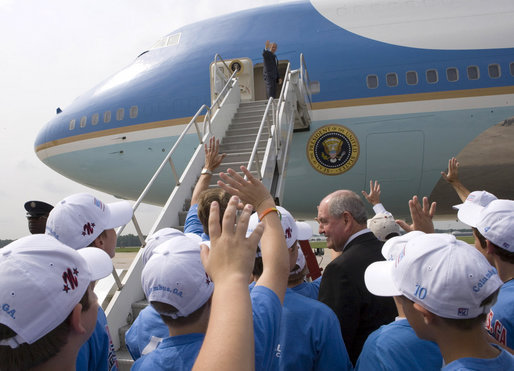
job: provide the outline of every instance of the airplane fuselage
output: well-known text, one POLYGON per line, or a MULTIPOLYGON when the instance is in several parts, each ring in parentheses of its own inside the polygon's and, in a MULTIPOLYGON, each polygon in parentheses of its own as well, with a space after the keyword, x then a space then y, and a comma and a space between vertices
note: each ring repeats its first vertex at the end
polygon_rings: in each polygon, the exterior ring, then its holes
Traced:
MULTIPOLYGON (((198 107, 211 102, 209 66, 216 52, 226 59, 249 57, 255 66, 262 63, 262 50, 266 39, 278 42, 277 56, 282 61, 290 61, 292 69, 299 68, 299 54, 304 53, 310 78, 320 82, 320 92, 313 96, 310 129, 294 134, 282 204, 298 217, 307 217, 316 214, 316 206, 323 196, 337 189, 345 188, 359 192, 367 187, 370 179, 378 179, 382 186, 382 200, 386 207, 397 216, 407 215, 407 198, 415 194, 428 196, 432 193, 449 158, 458 154, 477 137, 493 126, 514 116, 514 26, 510 20, 514 12, 514 5, 502 0, 493 5, 480 1, 374 1, 342 2, 313 0, 248 10, 195 23, 172 32, 162 39, 170 45, 146 51, 125 68, 76 99, 41 130, 35 142, 35 149, 40 159, 56 171, 78 182, 127 199, 136 199, 198 107), (345 168, 332 171, 330 161, 337 162, 339 153, 320 165, 311 149, 324 131, 341 131, 341 135, 354 143, 351 162, 345 168)), ((161 204, 166 201, 172 181, 160 177, 157 188, 149 194, 148 203, 161 204)), ((184 169, 194 150, 194 134, 190 134, 180 158, 176 163, 179 172, 184 169)), ((504 197, 514 197, 510 174, 497 192, 504 197)), ((483 187, 479 177, 469 187, 483 187)))

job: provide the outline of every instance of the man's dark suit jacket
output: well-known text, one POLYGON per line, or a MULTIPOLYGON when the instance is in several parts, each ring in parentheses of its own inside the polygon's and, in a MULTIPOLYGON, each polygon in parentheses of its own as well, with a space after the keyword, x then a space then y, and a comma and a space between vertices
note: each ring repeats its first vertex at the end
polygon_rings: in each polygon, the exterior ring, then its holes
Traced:
POLYGON ((392 322, 397 314, 396 307, 392 298, 375 296, 368 291, 364 282, 364 272, 372 262, 384 260, 381 250, 383 244, 370 232, 357 237, 348 244, 341 255, 333 261, 325 268, 319 291, 319 300, 329 306, 338 316, 344 341, 351 360, 355 365, 364 343, 369 334, 384 324, 392 322))
POLYGON ((278 60, 275 54, 267 50, 263 50, 263 65, 264 69, 263 71, 264 79, 273 82, 278 82, 279 78, 278 65, 278 60))

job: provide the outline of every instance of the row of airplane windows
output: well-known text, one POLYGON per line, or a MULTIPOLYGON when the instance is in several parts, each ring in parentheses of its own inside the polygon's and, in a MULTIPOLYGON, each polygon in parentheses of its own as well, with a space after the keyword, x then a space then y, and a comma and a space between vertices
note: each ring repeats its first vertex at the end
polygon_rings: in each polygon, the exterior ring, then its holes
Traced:
MULTIPOLYGON (((434 84, 439 82, 439 73, 437 69, 426 69, 425 74, 426 82, 430 84, 434 84)), ((480 70, 478 66, 474 65, 466 67, 467 80, 476 80, 480 79, 480 70)), ((498 64, 489 64, 487 70, 489 78, 493 79, 497 79, 501 77, 501 66, 498 64)), ((459 70, 457 67, 446 68, 446 80, 449 82, 456 82, 460 79, 459 70)), ((375 74, 371 74, 366 76, 366 84, 369 89, 374 89, 379 87, 379 77, 375 74)), ((408 85, 417 85, 419 82, 417 71, 407 71, 405 75, 405 80, 408 85)), ((386 74, 386 85, 389 87, 394 87, 398 86, 399 82, 398 74, 393 72, 386 74)), ((510 75, 514 77, 514 62, 509 64, 510 75)))
MULTIPOLYGON (((132 120, 138 116, 138 106, 131 106, 129 110, 129 116, 132 120)), ((125 108, 119 108, 116 112, 116 120, 119 121, 123 120, 125 116, 125 108)), ((103 122, 108 124, 111 120, 112 116, 110 111, 105 111, 103 115, 103 122)), ((96 126, 99 122, 100 118, 98 113, 96 113, 91 116, 91 125, 96 126)), ((79 127, 82 128, 86 127, 88 119, 88 116, 83 116, 79 121, 79 127)), ((69 125, 69 130, 75 130, 77 120, 75 119, 71 119, 69 125)))

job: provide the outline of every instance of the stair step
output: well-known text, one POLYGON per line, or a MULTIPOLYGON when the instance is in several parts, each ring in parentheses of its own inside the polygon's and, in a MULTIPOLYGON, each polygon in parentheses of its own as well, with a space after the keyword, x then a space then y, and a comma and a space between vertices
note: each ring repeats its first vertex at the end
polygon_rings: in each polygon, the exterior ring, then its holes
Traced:
MULTIPOLYGON (((221 180, 218 174, 219 173, 217 173, 212 176, 210 184, 209 183, 209 188, 211 188, 218 187, 217 182, 219 180, 221 180)), ((258 174, 256 170, 253 170, 249 172, 256 178, 259 179, 259 178, 258 174)), ((236 172, 243 177, 244 177, 244 174, 240 171, 236 172)))
MULTIPOLYGON (((230 145, 233 143, 247 142, 251 142, 253 145, 257 139, 257 134, 243 134, 239 135, 231 135, 233 136, 223 138, 221 145, 230 145)), ((259 142, 266 142, 268 139, 268 135, 265 135, 268 133, 265 133, 260 135, 259 142)))
POLYGON ((148 301, 145 299, 132 303, 132 308, 133 320, 137 317, 142 310, 148 306, 148 301))
MULTIPOLYGON (((253 146, 254 142, 249 142, 251 143, 247 143, 242 149, 240 146, 236 146, 233 144, 229 145, 225 147, 220 146, 220 153, 224 153, 228 155, 231 154, 241 153, 242 151, 251 153, 252 149, 253 151, 253 146)), ((258 152, 262 152, 266 150, 266 143, 263 142, 259 142, 259 147, 258 145, 257 150, 258 152)))
POLYGON ((118 370, 121 371, 130 371, 130 370, 133 365, 134 361, 131 356, 127 349, 121 349, 120 347, 120 349, 116 351, 116 355, 118 362, 118 370))
MULTIPOLYGON (((241 141, 241 142, 225 144, 220 145, 220 147, 219 151, 222 153, 231 153, 236 152, 242 150, 252 150, 255 143, 255 141, 241 141)), ((267 140, 268 139, 259 141, 258 150, 265 150, 267 141, 267 140)))
POLYGON ((258 125, 252 126, 251 127, 247 126, 241 126, 236 126, 232 128, 229 127, 225 134, 225 137, 231 137, 235 135, 245 135, 252 134, 256 135, 258 133, 259 127, 258 125))
POLYGON ((232 120, 231 124, 228 126, 228 130, 235 129, 248 128, 252 128, 257 129, 260 127, 261 123, 261 119, 257 120, 238 119, 240 120, 232 120))

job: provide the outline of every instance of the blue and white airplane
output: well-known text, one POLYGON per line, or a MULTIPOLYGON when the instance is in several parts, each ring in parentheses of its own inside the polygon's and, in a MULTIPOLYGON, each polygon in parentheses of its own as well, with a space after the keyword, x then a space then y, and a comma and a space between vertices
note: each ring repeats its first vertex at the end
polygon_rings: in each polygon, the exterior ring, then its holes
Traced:
MULTIPOLYGON (((208 69, 216 52, 225 59, 250 58, 254 67, 253 99, 265 99, 262 87, 262 49, 267 38, 278 43, 277 55, 280 61, 290 61, 292 69, 299 68, 300 52, 305 56, 310 78, 319 82, 320 92, 313 96, 310 130, 294 133, 282 204, 298 217, 313 217, 321 197, 337 189, 351 189, 357 192, 368 187, 370 178, 381 182, 383 204, 397 217, 408 213, 407 201, 413 194, 430 196, 439 202, 439 214, 451 214, 450 205, 459 202, 450 187, 441 180, 440 172, 446 169, 449 157, 459 155, 462 181, 471 189, 486 189, 501 197, 514 198, 513 153, 511 119, 514 114, 514 2, 510 0, 338 0, 310 0, 258 8, 209 19, 180 28, 165 36, 126 67, 79 97, 42 128, 35 142, 36 153, 45 164, 67 177, 85 185, 128 199, 136 199, 187 123, 202 104, 210 104, 212 79, 208 69), (324 162, 309 152, 317 140, 327 131, 351 143, 347 151, 340 151, 324 162)), ((170 191, 170 185, 164 183, 149 195, 150 202, 163 205, 170 191)), ((183 151, 177 165, 179 171, 183 170, 195 148, 191 144, 191 152, 183 151)))

